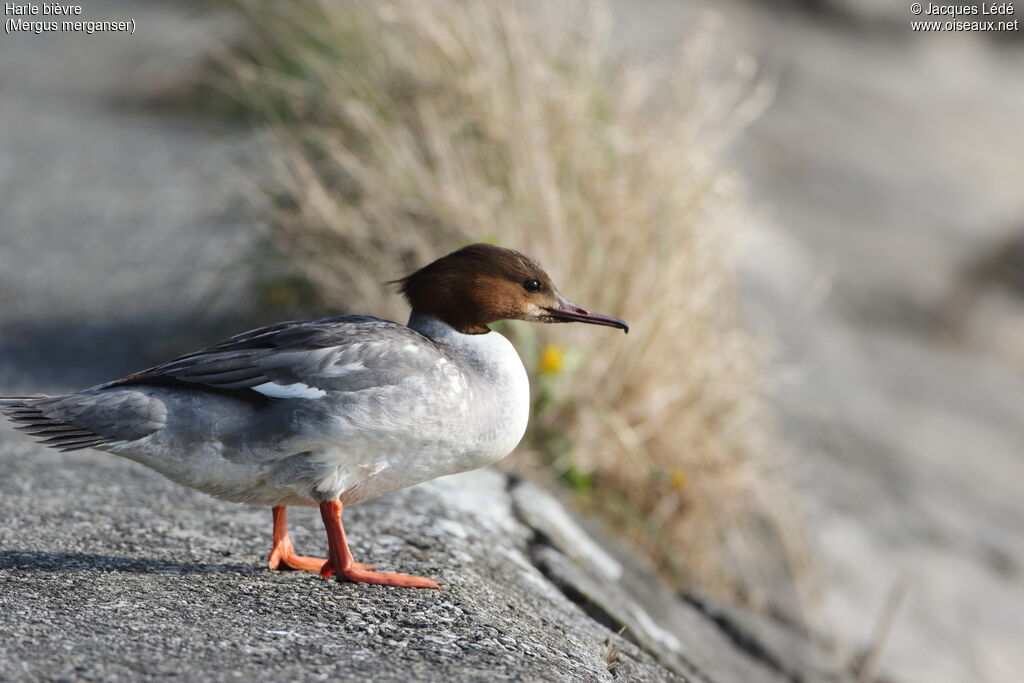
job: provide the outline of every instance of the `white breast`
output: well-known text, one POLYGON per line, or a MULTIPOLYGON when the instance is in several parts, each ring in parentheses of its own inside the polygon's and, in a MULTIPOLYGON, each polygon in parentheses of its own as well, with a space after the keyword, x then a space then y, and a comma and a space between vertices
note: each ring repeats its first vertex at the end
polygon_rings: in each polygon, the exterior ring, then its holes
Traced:
POLYGON ((413 320, 409 325, 428 335, 447 352, 448 358, 439 361, 443 366, 437 382, 420 388, 420 393, 410 397, 405 390, 394 402, 402 407, 395 416, 395 431, 404 434, 399 438, 388 438, 376 443, 363 442, 356 452, 344 447, 324 450, 316 458, 326 465, 332 465, 318 484, 319 492, 337 492, 344 503, 354 503, 439 477, 478 468, 498 461, 511 453, 525 434, 529 416, 530 394, 526 371, 513 345, 496 331, 481 335, 464 335, 435 320, 413 320), (359 453, 358 462, 351 459, 354 453, 359 453))
POLYGON ((512 451, 524 435, 529 418, 530 394, 528 377, 519 355, 512 344, 502 335, 494 331, 484 334, 462 334, 436 319, 415 317, 409 321, 409 326, 422 332, 450 352, 456 367, 451 369, 465 378, 471 402, 466 406, 456 437, 463 445, 466 466, 458 471, 482 466, 501 459, 512 451))
POLYGON ((493 331, 485 335, 461 335, 467 338, 462 349, 469 366, 477 371, 470 381, 474 389, 473 394, 482 398, 480 405, 471 408, 477 441, 488 462, 494 462, 508 455, 518 444, 524 435, 528 423, 530 403, 530 391, 528 377, 522 362, 513 345, 502 335, 493 331))

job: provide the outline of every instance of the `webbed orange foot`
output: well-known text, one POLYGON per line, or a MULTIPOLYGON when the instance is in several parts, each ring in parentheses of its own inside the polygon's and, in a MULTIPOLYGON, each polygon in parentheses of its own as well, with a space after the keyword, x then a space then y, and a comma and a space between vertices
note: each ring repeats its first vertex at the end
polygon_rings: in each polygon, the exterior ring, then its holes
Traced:
MULTIPOLYGON (((295 553, 287 529, 286 507, 282 506, 272 508, 274 525, 273 540, 273 546, 268 556, 268 565, 271 570, 280 569, 286 569, 321 572, 328 561, 326 559, 299 555, 295 553)), ((375 569, 375 566, 358 563, 353 563, 356 568, 368 570, 375 569)))
POLYGON ((319 571, 326 560, 319 558, 297 555, 290 542, 275 544, 268 557, 268 565, 270 569, 288 569, 308 571, 319 571))
POLYGON ((429 578, 395 573, 387 573, 362 570, 353 566, 350 570, 344 571, 339 579, 352 582, 402 587, 421 588, 440 590, 440 582, 429 578))
POLYGON ((339 500, 320 503, 321 514, 328 537, 329 559, 320 569, 321 576, 325 578, 335 575, 337 580, 400 587, 423 588, 440 590, 440 582, 428 578, 401 574, 368 571, 373 567, 354 562, 348 546, 341 518, 343 506, 339 500))

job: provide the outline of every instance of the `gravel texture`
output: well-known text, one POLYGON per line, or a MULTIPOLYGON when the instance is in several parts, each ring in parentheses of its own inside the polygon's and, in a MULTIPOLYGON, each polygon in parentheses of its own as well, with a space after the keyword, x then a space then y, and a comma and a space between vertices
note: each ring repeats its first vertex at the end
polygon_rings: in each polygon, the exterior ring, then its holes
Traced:
MULTIPOLYGON (((219 680, 255 676, 287 679, 454 680, 614 680, 613 671, 637 680, 675 680, 675 676, 634 645, 585 615, 525 560, 526 529, 512 517, 503 474, 480 472, 350 509, 346 516, 355 553, 385 568, 437 577, 447 582, 443 591, 404 590, 326 581, 309 572, 273 572, 264 567, 270 534, 269 510, 223 503, 180 488, 135 465, 102 454, 54 455, 32 446, 4 444, 1 493, 6 524, 0 535, 0 611, 5 635, 0 650, 0 678, 113 679, 173 676, 219 680), (620 654, 611 670, 606 660, 612 647, 620 654)), ((292 533, 298 548, 309 554, 322 553, 324 539, 314 510, 292 510, 292 533)))

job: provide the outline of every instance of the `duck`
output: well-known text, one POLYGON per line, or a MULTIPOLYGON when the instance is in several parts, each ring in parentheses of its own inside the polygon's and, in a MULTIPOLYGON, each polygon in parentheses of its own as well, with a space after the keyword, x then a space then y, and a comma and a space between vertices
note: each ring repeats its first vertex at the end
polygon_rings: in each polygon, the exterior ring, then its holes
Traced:
POLYGON ((588 310, 563 297, 538 262, 518 251, 489 244, 471 244, 448 254, 394 282, 412 310, 405 325, 364 314, 284 322, 241 333, 222 342, 125 377, 70 394, 2 397, 0 409, 18 428, 49 447, 65 452, 93 448, 138 462, 177 483, 230 502, 270 506, 273 525, 269 569, 307 570, 342 581, 400 587, 440 589, 438 580, 382 571, 354 560, 342 522, 343 508, 436 478, 490 465, 509 455, 523 438, 529 418, 530 390, 526 370, 512 343, 489 325, 506 319, 546 323, 582 323, 628 330, 625 321, 588 310), (287 531, 287 506, 319 507, 327 539, 327 558, 297 555, 287 531))

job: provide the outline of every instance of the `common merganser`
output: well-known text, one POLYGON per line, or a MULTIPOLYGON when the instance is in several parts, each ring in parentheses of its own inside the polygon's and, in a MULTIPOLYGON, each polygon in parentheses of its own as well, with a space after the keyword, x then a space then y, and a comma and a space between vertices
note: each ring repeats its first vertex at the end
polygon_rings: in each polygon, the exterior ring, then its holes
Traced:
POLYGON ((438 582, 424 577, 378 572, 352 559, 341 520, 343 507, 432 479, 488 465, 508 456, 525 433, 530 405, 527 373, 511 342, 487 325, 506 318, 538 322, 583 322, 629 330, 624 321, 580 308, 558 293, 546 272, 533 260, 517 251, 476 243, 449 254, 396 282, 412 310, 407 326, 369 316, 355 315, 282 323, 245 332, 216 345, 96 387, 67 395, 0 398, 0 409, 23 430, 62 452, 94 447, 139 462, 178 483, 228 501, 268 505, 273 508, 273 546, 268 558, 270 567, 307 570, 353 582, 438 589, 438 582), (287 533, 287 505, 319 506, 328 539, 328 559, 297 556, 287 533))

